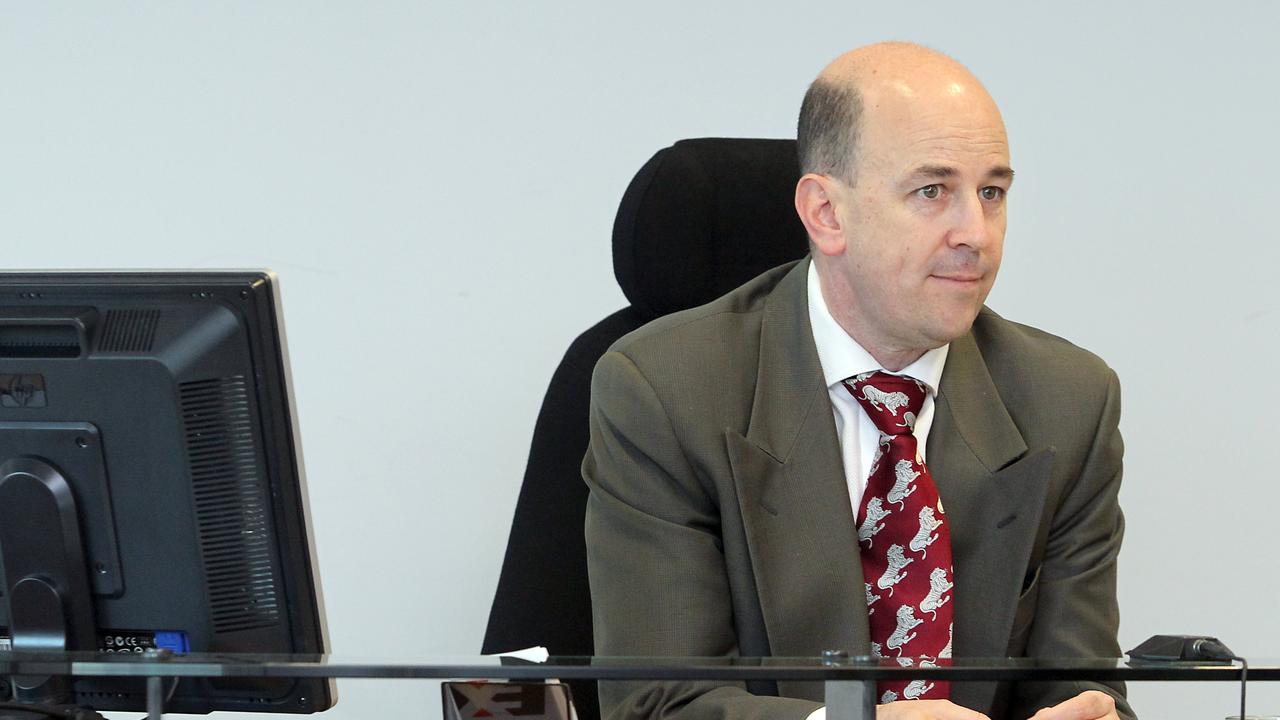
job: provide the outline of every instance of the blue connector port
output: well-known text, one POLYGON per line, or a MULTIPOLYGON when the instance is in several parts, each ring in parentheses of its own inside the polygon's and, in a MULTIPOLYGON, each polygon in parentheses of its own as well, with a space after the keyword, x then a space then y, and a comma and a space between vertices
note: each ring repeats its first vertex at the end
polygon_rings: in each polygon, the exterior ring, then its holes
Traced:
POLYGON ((166 649, 176 654, 185 654, 189 652, 190 648, 188 638, 185 632, 178 631, 156 631, 154 641, 156 649, 166 649))

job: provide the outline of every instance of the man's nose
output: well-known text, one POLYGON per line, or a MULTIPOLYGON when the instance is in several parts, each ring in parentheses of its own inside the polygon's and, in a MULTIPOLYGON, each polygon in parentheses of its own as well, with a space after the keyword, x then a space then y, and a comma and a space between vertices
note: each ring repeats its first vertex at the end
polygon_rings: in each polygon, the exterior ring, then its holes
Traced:
POLYGON ((962 195, 953 206, 954 215, 952 228, 947 243, 953 247, 968 247, 975 250, 983 250, 988 246, 990 229, 985 209, 977 193, 962 195))

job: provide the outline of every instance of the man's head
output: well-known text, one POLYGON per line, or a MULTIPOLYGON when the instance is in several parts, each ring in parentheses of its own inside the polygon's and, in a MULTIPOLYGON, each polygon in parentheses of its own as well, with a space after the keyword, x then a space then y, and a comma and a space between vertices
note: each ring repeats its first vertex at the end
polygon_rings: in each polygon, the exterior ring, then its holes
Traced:
POLYGON ((960 64, 928 49, 903 43, 883 43, 848 52, 826 67, 805 96, 798 132, 803 175, 796 188, 796 208, 807 229, 824 296, 836 321, 890 371, 902 368, 928 349, 941 346, 967 332, 992 286, 1000 263, 1006 223, 1005 196, 1012 181, 1007 140, 999 110, 979 82, 960 64))

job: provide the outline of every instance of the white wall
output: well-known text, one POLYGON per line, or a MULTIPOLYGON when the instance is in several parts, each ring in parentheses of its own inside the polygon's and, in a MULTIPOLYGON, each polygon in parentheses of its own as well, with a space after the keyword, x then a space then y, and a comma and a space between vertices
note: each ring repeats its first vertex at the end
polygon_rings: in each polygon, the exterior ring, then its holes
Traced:
MULTIPOLYGON (((879 39, 913 39, 952 53, 982 77, 1004 109, 1019 177, 1012 198, 1005 270, 990 303, 1007 316, 1060 333, 1110 360, 1124 382, 1129 530, 1121 567, 1122 647, 1158 632, 1213 632, 1246 656, 1280 656, 1280 628, 1270 617, 1280 584, 1271 523, 1277 499, 1280 303, 1273 276, 1280 266, 1276 43, 1280 3, 1248 3, 897 3, 796 5, 662 0, 636 3, 283 3, 235 2, 7 3, 0 5, 0 240, 7 267, 272 267, 281 273, 334 652, 352 657, 477 652, 538 405, 559 356, 575 334, 624 303, 611 275, 609 237, 615 205, 632 174, 652 152, 678 138, 709 135, 787 137, 807 81, 839 51, 879 39)), ((1131 695, 1145 717, 1220 717, 1232 709, 1237 687, 1136 684, 1131 695)), ((435 717, 438 690, 425 682, 346 683, 334 718, 366 718, 376 709, 424 706, 435 717)), ((1252 708, 1280 712, 1280 688, 1257 686, 1252 708)))

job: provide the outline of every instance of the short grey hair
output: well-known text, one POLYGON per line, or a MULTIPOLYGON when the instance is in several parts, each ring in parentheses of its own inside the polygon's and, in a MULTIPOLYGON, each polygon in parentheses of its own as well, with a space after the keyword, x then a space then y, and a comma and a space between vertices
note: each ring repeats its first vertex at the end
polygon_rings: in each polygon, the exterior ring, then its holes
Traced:
POLYGON ((863 105, 861 95, 852 82, 835 82, 820 77, 810 85, 803 99, 797 127, 797 147, 801 172, 830 175, 850 185, 855 183, 854 158, 858 143, 863 105))

